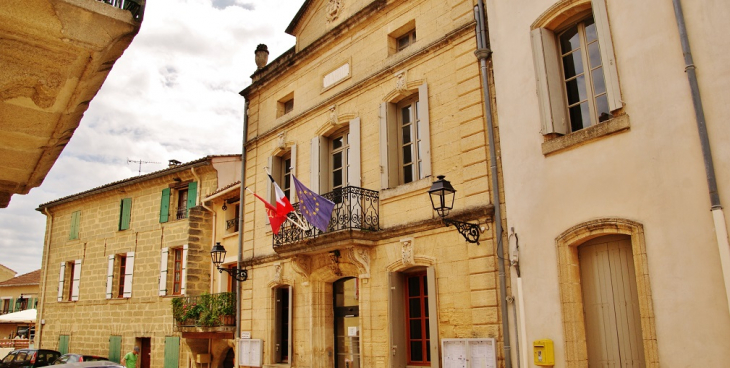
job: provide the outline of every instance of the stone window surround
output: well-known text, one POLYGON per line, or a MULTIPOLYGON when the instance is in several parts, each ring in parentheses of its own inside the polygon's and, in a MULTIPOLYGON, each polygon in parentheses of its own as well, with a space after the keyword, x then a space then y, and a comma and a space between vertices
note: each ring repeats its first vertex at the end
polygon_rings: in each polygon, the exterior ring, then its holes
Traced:
POLYGON ((616 234, 630 236, 632 249, 638 294, 645 360, 646 367, 659 367, 655 319, 649 275, 643 225, 634 221, 618 218, 601 218, 579 224, 567 230, 556 238, 559 288, 565 347, 566 367, 584 367, 588 365, 585 322, 583 315, 583 307, 579 260, 578 255, 578 246, 589 240, 602 236, 616 234))

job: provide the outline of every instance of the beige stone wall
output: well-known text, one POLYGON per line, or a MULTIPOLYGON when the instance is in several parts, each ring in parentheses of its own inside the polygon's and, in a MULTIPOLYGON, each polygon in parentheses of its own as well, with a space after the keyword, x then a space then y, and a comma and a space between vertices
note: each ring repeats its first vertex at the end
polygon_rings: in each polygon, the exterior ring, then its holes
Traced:
MULTIPOLYGON (((519 1, 487 0, 502 148, 508 226, 519 238, 526 334, 520 344, 527 357, 532 357, 531 341, 548 338, 555 342, 556 366, 586 366, 575 358, 586 352, 571 349, 579 334, 576 322, 555 317, 576 315, 564 309, 564 297, 578 294, 562 291, 560 280, 573 280, 564 267, 571 260, 558 257, 570 255, 581 241, 560 245, 558 237, 569 229, 606 218, 638 224, 643 228, 640 239, 631 234, 632 244, 643 244, 634 249, 634 262, 643 268, 635 272, 645 287, 639 293, 647 366, 722 366, 730 331, 730 320, 693 107, 672 2, 605 1, 623 101, 630 129, 549 155, 543 155, 539 108, 530 36, 531 24, 558 4, 587 3, 591 1, 519 1), (713 336, 699 342, 695 336, 713 336), (657 334, 652 337, 651 318, 657 334)), ((730 8, 727 2, 713 1, 703 3, 682 1, 706 117, 720 197, 724 205, 730 201, 730 152, 726 143, 730 135, 726 119, 730 109, 720 98, 730 86, 730 55, 716 52, 730 42, 720 35, 730 8)), ((608 223, 603 230, 590 229, 592 236, 615 232, 608 223)))
MULTIPOLYGON (((188 170, 126 186, 117 190, 94 195, 50 208, 52 219, 52 231, 47 235, 50 246, 44 254, 43 303, 39 311, 39 319, 45 319, 45 325, 38 324, 40 344, 43 348, 58 349, 59 335, 69 335, 69 351, 107 356, 109 352, 109 335, 122 335, 122 355, 132 349, 136 338, 151 338, 151 367, 159 367, 163 365, 165 336, 180 336, 179 332, 173 331, 171 296, 159 296, 159 284, 161 248, 188 245, 187 280, 187 295, 198 295, 210 289, 209 252, 212 239, 211 214, 199 206, 190 210, 188 219, 175 220, 174 209, 168 223, 159 223, 161 192, 177 179, 199 181, 197 193, 211 193, 217 188, 217 175, 211 166, 195 167, 195 176, 188 170), (109 255, 123 254, 135 251, 132 297, 106 299, 106 279, 109 255), (57 302, 57 293, 60 263, 76 260, 82 259, 79 300, 57 302), (130 230, 118 231, 120 201, 124 198, 133 198, 130 230), (81 210, 81 222, 78 240, 68 240, 69 236, 71 212, 81 210)), ((185 347, 181 343, 180 366, 187 366, 185 347)), ((116 297, 116 286, 113 291, 116 297)))
MULTIPOLYGON (((251 195, 245 196, 244 260, 256 260, 242 286, 242 331, 251 331, 251 337, 264 339, 264 364, 273 364, 274 316, 273 288, 288 285, 293 286, 293 367, 331 367, 333 348, 332 283, 342 277, 359 277, 360 287, 361 367, 389 367, 391 358, 389 341, 391 329, 402 329, 406 326, 394 326, 388 313, 389 273, 420 267, 434 266, 437 283, 437 310, 431 315, 438 320, 438 336, 432 336, 432 345, 444 338, 495 337, 498 342, 497 353, 502 366, 502 338, 494 224, 483 212, 470 217, 488 228, 481 236, 481 245, 468 244, 453 227, 443 227, 432 210, 427 191, 435 177, 429 177, 382 191, 379 140, 381 102, 397 100, 397 72, 406 71, 406 95, 416 92, 419 85, 427 83, 431 137, 432 175, 445 175, 457 190, 456 210, 487 208, 491 203, 487 142, 479 69, 475 53, 472 1, 447 2, 426 0, 389 3, 362 22, 355 22, 343 34, 326 36, 328 41, 295 58, 291 66, 274 77, 255 75, 254 80, 266 79, 262 86, 249 87, 249 142, 247 153, 246 186, 262 196, 270 182, 263 169, 268 163, 268 158, 297 145, 295 175, 306 185, 310 185, 311 139, 318 135, 325 135, 347 125, 349 119, 360 117, 362 187, 379 192, 380 230, 364 241, 345 235, 337 241, 320 238, 308 241, 306 248, 280 254, 272 246, 272 236, 262 204, 251 195), (418 41, 400 53, 388 55, 388 34, 415 19, 418 41), (350 77, 328 89, 322 89, 322 77, 344 63, 351 64, 350 77), (294 112, 277 118, 277 102, 292 91, 294 95, 294 112), (333 273, 328 251, 340 250, 339 268, 341 277, 333 273), (403 243, 411 238, 413 262, 404 264, 404 258, 409 252, 403 243), (367 265, 349 255, 353 248, 367 255, 367 265), (334 105, 337 113, 334 126, 330 108, 334 105)), ((298 45, 311 35, 324 33, 326 25, 314 14, 303 18, 312 20, 302 32, 298 45)), ((432 361, 440 361, 441 356, 433 356, 432 361)), ((345 2, 355 8, 359 3, 345 2)))

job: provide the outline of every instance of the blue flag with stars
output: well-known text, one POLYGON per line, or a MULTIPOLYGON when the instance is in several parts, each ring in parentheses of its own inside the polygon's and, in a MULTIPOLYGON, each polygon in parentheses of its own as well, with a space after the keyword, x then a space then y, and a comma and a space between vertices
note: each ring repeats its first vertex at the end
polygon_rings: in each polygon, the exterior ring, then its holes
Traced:
POLYGON ((292 176, 299 201, 299 209, 306 220, 323 232, 326 232, 330 221, 335 204, 331 201, 313 192, 302 184, 293 174, 292 176))

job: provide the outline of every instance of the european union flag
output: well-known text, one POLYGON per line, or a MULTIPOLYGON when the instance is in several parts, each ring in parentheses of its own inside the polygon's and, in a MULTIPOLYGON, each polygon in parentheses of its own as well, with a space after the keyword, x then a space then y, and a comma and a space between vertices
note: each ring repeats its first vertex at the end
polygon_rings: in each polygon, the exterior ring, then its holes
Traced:
POLYGON ((331 201, 313 192, 306 187, 293 175, 292 176, 299 201, 299 209, 307 221, 323 232, 326 232, 330 221, 335 204, 331 201))

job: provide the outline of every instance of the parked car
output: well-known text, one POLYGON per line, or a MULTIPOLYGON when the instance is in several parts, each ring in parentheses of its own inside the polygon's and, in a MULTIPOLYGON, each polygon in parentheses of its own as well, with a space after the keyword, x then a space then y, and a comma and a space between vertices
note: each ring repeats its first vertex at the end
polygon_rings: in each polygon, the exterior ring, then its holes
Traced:
POLYGON ((62 355, 58 351, 43 349, 19 349, 10 352, 0 363, 0 368, 27 368, 44 367, 51 364, 62 355))
POLYGON ((125 368, 125 367, 117 363, 106 360, 100 361, 93 361, 77 362, 65 364, 63 368, 110 368, 108 367, 115 368, 125 368))
POLYGON ((107 361, 108 359, 107 357, 103 357, 90 355, 74 354, 72 353, 68 353, 61 356, 61 357, 54 361, 52 365, 57 365, 80 362, 99 361, 107 361))

